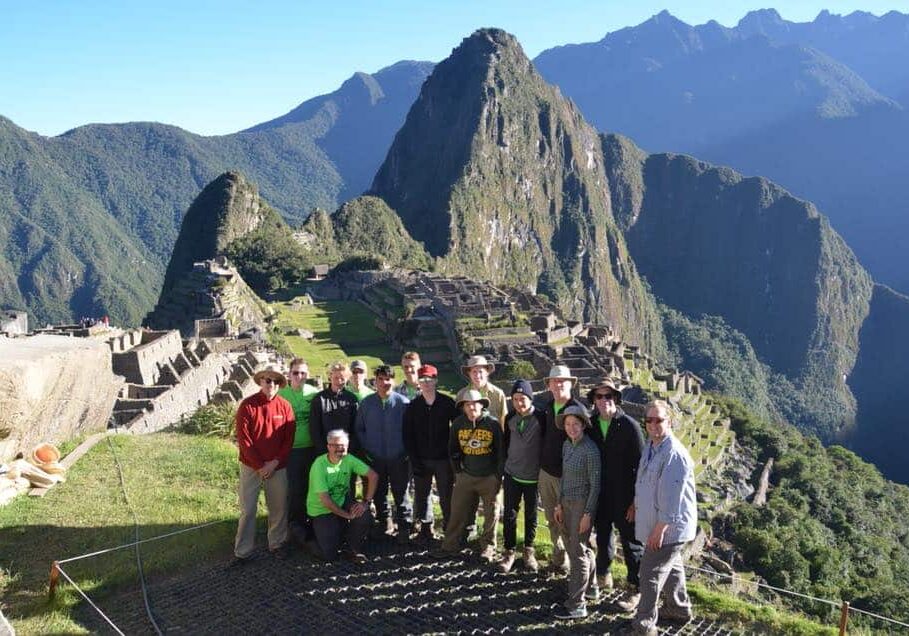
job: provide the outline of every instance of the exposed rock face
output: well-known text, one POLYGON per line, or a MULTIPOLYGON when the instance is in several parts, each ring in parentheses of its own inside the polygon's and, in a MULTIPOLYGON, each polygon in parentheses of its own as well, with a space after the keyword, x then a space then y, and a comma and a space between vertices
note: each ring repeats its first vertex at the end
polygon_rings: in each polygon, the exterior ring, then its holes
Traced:
POLYGON ((104 430, 123 379, 112 372, 110 350, 107 344, 95 339, 45 335, 26 338, 0 339, 0 461, 10 460, 19 450, 28 452, 39 442, 59 443, 79 435, 104 430))
POLYGON ((859 348, 858 331, 868 313, 872 282, 847 246, 811 204, 798 199, 764 178, 745 178, 729 169, 713 167, 686 156, 664 154, 647 156, 626 139, 611 134, 603 140, 615 211, 635 261, 659 299, 691 316, 706 314, 722 316, 727 323, 747 336, 760 358, 793 381, 802 395, 814 403, 802 405, 812 412, 797 414, 799 422, 830 440, 832 433, 854 422, 855 402, 842 377, 852 369, 859 348))
POLYGON ((168 265, 162 290, 162 295, 169 291, 181 277, 192 270, 193 263, 212 258, 222 253, 232 241, 253 231, 274 213, 261 199, 257 188, 237 172, 226 172, 206 186, 194 201, 184 217, 176 243, 168 265))
POLYGON ((662 349, 663 338, 654 304, 643 286, 613 218, 600 141, 595 131, 587 125, 575 107, 541 79, 513 36, 498 30, 480 30, 462 42, 449 58, 439 64, 426 82, 374 181, 372 190, 398 212, 410 234, 436 256, 441 270, 543 292, 557 300, 569 316, 611 323, 626 340, 662 349))
POLYGON ((909 430, 909 412, 902 403, 909 371, 909 333, 906 328, 909 323, 909 298, 881 285, 874 285, 869 316, 863 325, 859 335, 860 353, 848 381, 858 401, 857 427, 843 435, 844 441, 865 459, 874 463, 888 478, 909 484, 909 453, 904 442, 905 431, 909 430))

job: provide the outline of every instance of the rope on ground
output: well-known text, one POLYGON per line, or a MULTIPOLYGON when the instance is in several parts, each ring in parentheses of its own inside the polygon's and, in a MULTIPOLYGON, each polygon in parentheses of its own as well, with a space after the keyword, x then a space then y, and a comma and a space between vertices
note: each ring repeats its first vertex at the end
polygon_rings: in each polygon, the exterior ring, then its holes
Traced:
POLYGON ((128 508, 134 519, 134 529, 136 541, 135 550, 137 566, 143 598, 147 615, 155 631, 158 636, 163 636, 163 632, 159 627, 154 617, 149 598, 139 544, 139 519, 130 501, 126 487, 121 464, 115 450, 110 437, 107 438, 110 450, 115 460, 122 492, 128 508))
POLYGON ((59 564, 71 562, 108 553, 146 543, 160 540, 184 533, 193 531, 225 522, 222 520, 216 520, 188 528, 186 528, 161 535, 124 544, 111 548, 101 550, 72 557, 58 561, 59 564))
POLYGON ((113 622, 81 589, 63 569, 58 565, 58 571, 76 590, 86 601, 110 626, 115 632, 121 636, 125 636, 124 634, 113 622))

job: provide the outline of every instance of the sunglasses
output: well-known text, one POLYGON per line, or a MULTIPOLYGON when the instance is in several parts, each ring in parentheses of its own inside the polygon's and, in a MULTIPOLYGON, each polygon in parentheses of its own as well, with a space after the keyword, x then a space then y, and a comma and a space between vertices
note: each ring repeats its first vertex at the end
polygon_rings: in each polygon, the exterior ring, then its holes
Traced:
POLYGON ((276 379, 265 377, 267 378, 263 378, 263 381, 268 384, 277 384, 279 383, 276 379))
POLYGON ((422 383, 435 382, 437 378, 429 376, 424 376, 419 378, 418 377, 418 382, 422 383))
POLYGON ((291 375, 306 375, 309 373, 306 371, 293 371, 292 370, 291 375))
POLYGON ((615 396, 611 393, 596 393, 594 396, 595 399, 600 400, 608 400, 615 401, 615 396))

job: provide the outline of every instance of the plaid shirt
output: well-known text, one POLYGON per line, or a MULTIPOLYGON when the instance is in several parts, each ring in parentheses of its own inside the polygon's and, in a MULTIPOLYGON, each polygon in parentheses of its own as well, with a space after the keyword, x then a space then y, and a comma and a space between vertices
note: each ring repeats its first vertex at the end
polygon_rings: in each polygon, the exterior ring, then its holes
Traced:
POLYGON ((585 512, 593 516, 596 511, 600 488, 601 470, 600 454, 596 444, 585 434, 577 444, 573 444, 570 439, 564 442, 562 450, 562 474, 560 482, 560 500, 585 501, 585 512))

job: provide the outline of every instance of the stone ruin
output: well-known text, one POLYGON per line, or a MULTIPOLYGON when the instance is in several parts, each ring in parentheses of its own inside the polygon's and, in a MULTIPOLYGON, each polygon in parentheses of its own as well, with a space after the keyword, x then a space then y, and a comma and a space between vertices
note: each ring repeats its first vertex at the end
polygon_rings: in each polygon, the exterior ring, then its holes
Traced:
POLYGON ((28 317, 26 312, 13 310, 3 310, 0 314, 0 335, 13 337, 12 336, 24 335, 28 333, 28 317))

